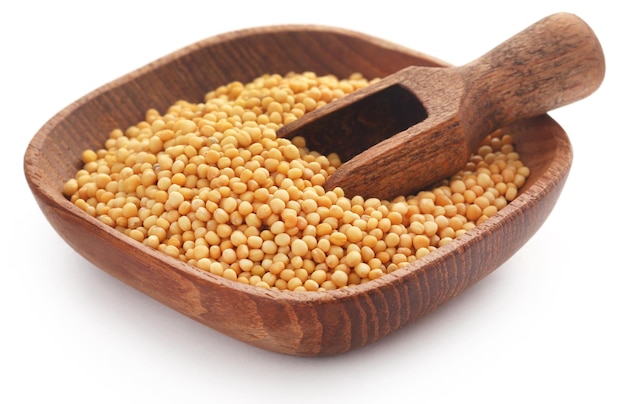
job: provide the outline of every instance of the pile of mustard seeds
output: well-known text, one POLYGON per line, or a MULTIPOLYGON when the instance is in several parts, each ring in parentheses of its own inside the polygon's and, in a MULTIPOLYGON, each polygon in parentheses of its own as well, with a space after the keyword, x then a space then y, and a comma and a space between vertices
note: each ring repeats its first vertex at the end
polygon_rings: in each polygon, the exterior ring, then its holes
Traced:
POLYGON ((341 189, 325 190, 324 184, 341 163, 337 155, 323 155, 307 149, 304 139, 287 140, 276 136, 277 129, 311 111, 372 83, 357 73, 346 79, 306 72, 264 75, 248 83, 232 82, 207 93, 202 104, 179 100, 163 114, 153 109, 148 110, 144 120, 126 129, 114 129, 101 149, 84 151, 82 158, 84 165, 64 186, 63 192, 76 206, 137 241, 213 274, 258 287, 297 291, 321 291, 347 287, 376 279, 416 260, 470 230, 495 214, 517 196, 530 173, 516 152, 510 135, 497 131, 486 138, 463 170, 431 189, 389 201, 374 198, 346 197, 341 189))

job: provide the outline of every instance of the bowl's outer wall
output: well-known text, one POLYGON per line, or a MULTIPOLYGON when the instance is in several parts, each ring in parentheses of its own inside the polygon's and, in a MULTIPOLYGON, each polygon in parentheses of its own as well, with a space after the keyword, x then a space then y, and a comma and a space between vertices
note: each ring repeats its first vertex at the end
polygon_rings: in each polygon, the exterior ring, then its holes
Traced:
POLYGON ((442 61, 362 34, 324 27, 285 26, 251 29, 209 38, 176 52, 104 86, 74 103, 47 122, 36 135, 26 151, 24 167, 29 186, 47 220, 68 244, 92 263, 140 291, 194 319, 229 336, 270 351, 299 356, 320 356, 342 353, 374 342, 431 311, 487 275, 509 258, 537 231, 555 205, 567 177, 572 160, 571 146, 564 131, 546 115, 511 125, 511 132, 518 141, 518 148, 525 162, 531 162, 532 176, 522 194, 502 211, 479 227, 421 260, 379 280, 342 290, 319 293, 300 293, 269 291, 228 281, 173 259, 132 240, 88 215, 70 203, 61 193, 62 186, 80 167, 80 154, 86 148, 101 148, 110 130, 129 126, 142 120, 147 109, 156 108, 161 112, 179 98, 199 103, 207 91, 234 80, 245 82, 265 73, 286 73, 290 71, 311 71, 345 76, 358 71, 369 77, 381 77, 409 65, 442 66, 442 61))

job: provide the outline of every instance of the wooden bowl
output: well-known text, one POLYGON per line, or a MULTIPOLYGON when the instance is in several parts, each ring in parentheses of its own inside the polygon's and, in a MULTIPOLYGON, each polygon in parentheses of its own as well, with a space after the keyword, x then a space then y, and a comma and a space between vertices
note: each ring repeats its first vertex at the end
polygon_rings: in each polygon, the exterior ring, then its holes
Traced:
POLYGON ((558 124, 546 115, 518 122, 507 128, 516 140, 518 151, 532 174, 516 199, 490 219, 449 244, 406 267, 368 283, 339 290, 300 293, 263 289, 234 282, 211 274, 145 246, 90 216, 67 200, 62 193, 63 184, 82 166, 80 155, 85 148, 101 148, 111 129, 125 128, 142 120, 147 109, 156 107, 160 112, 180 98, 199 103, 207 91, 234 80, 246 82, 264 73, 286 73, 290 71, 311 71, 345 76, 358 71, 370 78, 385 76, 409 65, 446 66, 440 60, 377 38, 341 29, 317 26, 286 25, 248 29, 209 38, 175 52, 103 86, 71 104, 49 120, 33 138, 25 153, 24 168, 27 181, 42 211, 55 230, 70 246, 92 263, 140 291, 192 318, 229 336, 270 351, 299 356, 319 356, 343 353, 376 341, 433 310, 487 275, 513 255, 540 227, 555 205, 567 177, 572 161, 572 151, 568 137, 558 124))

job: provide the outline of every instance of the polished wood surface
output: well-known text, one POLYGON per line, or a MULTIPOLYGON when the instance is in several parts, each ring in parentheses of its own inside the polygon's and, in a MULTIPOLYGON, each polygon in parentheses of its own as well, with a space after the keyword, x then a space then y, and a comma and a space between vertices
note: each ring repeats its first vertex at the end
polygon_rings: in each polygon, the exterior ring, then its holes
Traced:
POLYGON ((512 256, 538 229, 553 209, 570 170, 572 151, 568 137, 559 125, 547 115, 514 122, 505 129, 516 138, 518 150, 532 173, 522 191, 510 205, 468 233, 411 265, 369 283, 340 290, 302 293, 267 290, 233 282, 198 269, 138 243, 80 210, 62 195, 62 186, 81 166, 80 154, 84 149, 101 147, 112 128, 124 128, 143 119, 148 108, 164 109, 180 98, 199 103, 207 91, 233 80, 247 81, 267 72, 310 71, 346 76, 358 70, 368 77, 384 77, 409 66, 446 66, 440 60, 377 38, 336 28, 294 25, 252 28, 206 39, 162 58, 98 89, 73 103, 53 117, 35 134, 24 155, 24 172, 31 190, 47 220, 70 246, 92 263, 131 286, 170 307, 227 335, 263 349, 296 356, 320 356, 340 354, 377 341, 438 307, 487 275, 512 256))

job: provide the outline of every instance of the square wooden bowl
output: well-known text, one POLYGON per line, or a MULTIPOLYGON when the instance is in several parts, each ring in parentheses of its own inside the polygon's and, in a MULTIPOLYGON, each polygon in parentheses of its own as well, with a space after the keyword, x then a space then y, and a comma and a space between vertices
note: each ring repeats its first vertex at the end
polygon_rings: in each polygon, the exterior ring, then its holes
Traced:
POLYGON ((112 128, 125 128, 142 120, 148 108, 162 111, 179 99, 200 102, 206 92, 234 80, 245 82, 263 74, 308 71, 342 77, 359 71, 369 78, 385 76, 410 65, 447 66, 440 60, 368 35, 332 27, 287 25, 246 29, 206 39, 168 55, 95 90, 65 108, 47 122, 33 138, 25 153, 24 168, 27 181, 43 213, 60 236, 76 251, 97 266, 142 292, 192 318, 229 336, 270 351, 299 356, 317 356, 339 354, 376 341, 426 314, 486 276, 513 255, 540 227, 556 203, 571 166, 572 152, 568 137, 559 125, 546 115, 514 123, 505 129, 515 138, 517 151, 532 173, 516 199, 490 219, 447 245, 408 266, 368 283, 339 290, 301 293, 262 289, 227 280, 170 257, 133 240, 89 215, 72 204, 62 193, 63 184, 82 167, 80 155, 84 149, 100 149, 112 128))

